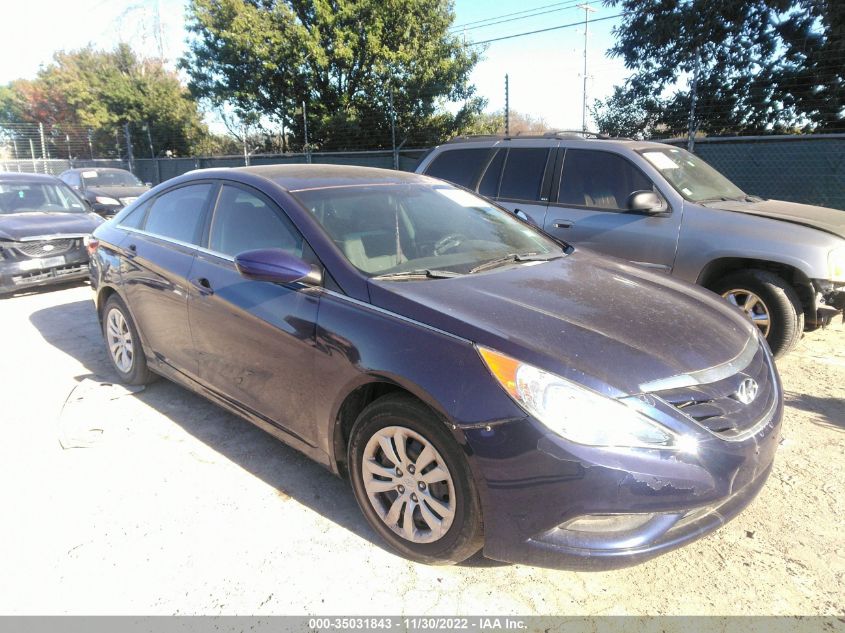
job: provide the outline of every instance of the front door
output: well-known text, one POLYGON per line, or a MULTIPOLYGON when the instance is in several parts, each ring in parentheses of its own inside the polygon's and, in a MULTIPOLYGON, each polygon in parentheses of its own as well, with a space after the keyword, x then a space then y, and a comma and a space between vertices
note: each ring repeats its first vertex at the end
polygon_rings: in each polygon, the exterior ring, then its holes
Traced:
POLYGON ((319 298, 315 290, 298 283, 284 285, 247 279, 238 274, 233 258, 244 251, 266 248, 279 248, 306 259, 313 258, 309 248, 283 211, 261 193, 242 185, 223 184, 211 219, 207 248, 199 252, 191 272, 191 281, 196 291, 191 295, 188 311, 202 382, 223 397, 275 424, 309 444, 316 443, 313 413, 315 334, 319 298))
POLYGON ((628 211, 628 200, 634 191, 656 190, 651 180, 624 156, 609 151, 577 149, 566 149, 559 182, 551 189, 554 202, 550 203, 544 227, 548 232, 565 241, 664 272, 671 272, 674 262, 680 224, 682 209, 669 209, 664 216, 628 211))
POLYGON ((539 227, 543 226, 548 207, 550 179, 554 161, 555 149, 546 145, 534 147, 522 145, 499 149, 488 165, 479 183, 478 190, 480 194, 497 200, 499 204, 539 227))

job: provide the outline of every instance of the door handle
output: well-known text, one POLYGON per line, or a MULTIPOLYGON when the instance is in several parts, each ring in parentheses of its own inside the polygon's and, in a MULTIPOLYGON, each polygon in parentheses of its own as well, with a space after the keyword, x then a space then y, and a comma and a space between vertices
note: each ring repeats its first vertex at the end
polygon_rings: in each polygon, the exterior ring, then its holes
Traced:
POLYGON ((562 229, 566 228, 570 228, 576 223, 571 220, 566 220, 561 219, 553 221, 554 228, 562 229))
POLYGON ((214 294, 214 290, 212 289, 210 281, 206 278, 196 278, 191 281, 192 285, 198 290, 200 295, 204 296, 208 296, 214 294))

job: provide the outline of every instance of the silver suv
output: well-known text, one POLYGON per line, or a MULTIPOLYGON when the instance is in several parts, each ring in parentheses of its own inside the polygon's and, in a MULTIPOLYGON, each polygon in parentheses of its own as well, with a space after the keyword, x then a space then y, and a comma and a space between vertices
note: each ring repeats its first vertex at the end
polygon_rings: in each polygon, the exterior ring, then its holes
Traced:
MULTIPOLYGON (((715 291, 742 310, 761 329, 775 355, 783 355, 797 343, 803 331, 824 326, 845 306, 845 211, 749 196, 694 154, 670 145, 576 133, 554 133, 536 137, 460 137, 435 148, 420 163, 416 172, 440 178, 480 193, 559 239, 672 275, 715 291)), ((623 309, 608 296, 607 309, 623 309)), ((666 306, 666 318, 671 318, 672 306, 666 306)))

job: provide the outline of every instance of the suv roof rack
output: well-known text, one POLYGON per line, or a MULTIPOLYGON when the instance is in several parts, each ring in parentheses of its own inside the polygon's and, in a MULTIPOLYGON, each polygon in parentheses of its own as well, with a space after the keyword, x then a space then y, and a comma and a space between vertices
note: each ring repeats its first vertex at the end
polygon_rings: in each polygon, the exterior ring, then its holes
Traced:
POLYGON ((501 134, 490 134, 462 135, 454 137, 446 142, 451 143, 470 142, 484 140, 504 140, 527 139, 573 139, 582 140, 586 139, 607 140, 633 140, 628 137, 613 137, 597 132, 578 130, 553 130, 540 134, 511 134, 507 135, 501 134))

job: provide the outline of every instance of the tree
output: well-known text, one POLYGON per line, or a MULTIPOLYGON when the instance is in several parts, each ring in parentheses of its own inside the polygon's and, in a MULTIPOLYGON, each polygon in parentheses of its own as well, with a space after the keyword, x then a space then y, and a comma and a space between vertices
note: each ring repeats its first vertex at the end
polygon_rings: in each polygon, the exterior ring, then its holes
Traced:
POLYGON ((122 126, 128 122, 137 156, 149 151, 150 139, 159 150, 167 149, 180 154, 190 154, 207 133, 195 101, 174 72, 168 71, 159 60, 141 60, 127 45, 122 44, 112 51, 102 51, 87 47, 76 51, 56 53, 52 64, 41 69, 35 79, 14 81, 0 89, 0 125, 20 122, 43 123, 56 137, 73 139, 55 143, 55 155, 61 155, 67 146, 88 146, 89 132, 98 155, 116 153, 124 140, 122 126))
POLYGON ((483 108, 485 101, 477 97, 467 77, 479 58, 479 52, 463 46, 458 37, 448 31, 455 17, 447 0, 191 0, 188 6, 188 27, 193 36, 182 65, 189 75, 191 92, 218 109, 228 105, 241 115, 262 117, 291 134, 301 148, 304 141, 304 122, 307 118, 309 145, 325 149, 390 147, 391 141, 391 115, 394 111, 398 143, 405 139, 408 146, 428 145, 463 130, 483 108), (453 115, 442 107, 449 101, 464 104, 453 115))
POLYGON ((702 132, 711 134, 775 132, 792 129, 801 122, 816 126, 845 128, 842 64, 844 3, 827 0, 606 0, 607 5, 619 6, 624 11, 621 25, 614 30, 618 41, 609 53, 623 58, 632 75, 608 100, 596 102, 592 110, 600 127, 606 124, 608 133, 623 127, 628 135, 649 135, 656 130, 668 135, 702 132))

